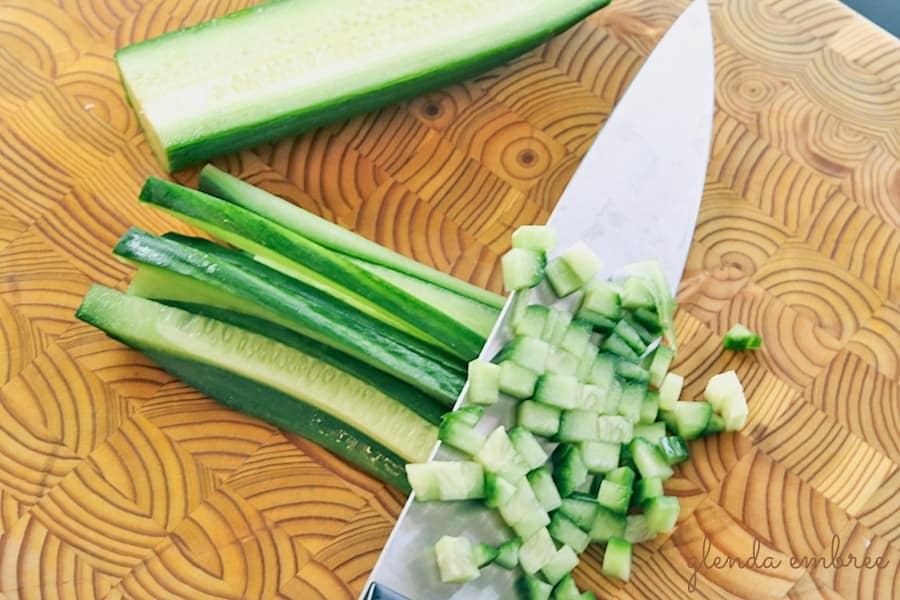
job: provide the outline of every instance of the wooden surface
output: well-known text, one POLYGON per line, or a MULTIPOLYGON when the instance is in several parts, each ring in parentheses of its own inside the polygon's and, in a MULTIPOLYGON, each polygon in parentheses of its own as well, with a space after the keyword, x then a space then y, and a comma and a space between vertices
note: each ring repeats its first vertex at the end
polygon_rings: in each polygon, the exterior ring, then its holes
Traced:
MULTIPOLYGON (((72 316, 89 282, 125 287, 131 270, 113 259, 109 248, 132 223, 157 232, 183 227, 135 202, 145 176, 161 175, 121 94, 111 56, 114 48, 242 7, 247 0, 0 0, 0 595, 6 598, 353 598, 360 592, 404 498, 308 443, 223 409, 72 316)), ((698 395, 711 374, 734 367, 746 384, 751 411, 746 431, 694 442, 690 461, 667 486, 683 503, 676 532, 636 551, 632 582, 615 584, 599 575, 600 550, 589 552, 577 580, 603 597, 900 598, 900 43, 833 0, 721 0, 713 4, 718 80, 713 155, 691 256, 679 294, 678 333, 683 345, 675 369, 687 376, 686 395, 698 395), (763 333, 765 349, 749 356, 723 352, 719 336, 737 319, 763 333), (881 568, 835 565, 831 555, 882 558, 881 568), (747 560, 757 543, 757 560, 742 567, 715 565, 726 556, 747 560)), ((685 1, 615 0, 613 5, 543 47, 479 78, 373 114, 217 161, 221 166, 367 236, 479 284, 499 289, 497 262, 515 225, 544 221, 610 108, 685 1)), ((176 176, 193 185, 195 171, 176 176)))

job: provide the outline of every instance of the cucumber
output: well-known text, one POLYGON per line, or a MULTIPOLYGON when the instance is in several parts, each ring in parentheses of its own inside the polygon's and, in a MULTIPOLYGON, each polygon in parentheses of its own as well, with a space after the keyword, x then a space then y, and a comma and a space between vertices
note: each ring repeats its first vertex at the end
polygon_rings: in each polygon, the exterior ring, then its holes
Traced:
POLYGON ((579 446, 584 463, 590 473, 606 473, 616 468, 619 463, 621 444, 593 440, 581 442, 579 446))
POLYGON ((540 467, 528 473, 527 479, 540 505, 548 512, 556 510, 561 505, 561 498, 559 493, 555 486, 551 473, 547 467, 540 467))
POLYGON ((678 517, 680 513, 680 505, 677 497, 663 495, 650 498, 645 505, 645 513, 649 529, 654 532, 658 533, 671 531, 675 526, 678 517))
POLYGON ((609 0, 523 0, 512 5, 502 0, 485 0, 475 3, 452 0, 383 0, 363 6, 352 0, 275 0, 120 49, 115 57, 125 90, 154 152, 164 169, 174 171, 206 159, 289 135, 375 109, 477 75, 535 47, 607 4, 609 0))
POLYGON ((89 289, 76 313, 78 318, 95 326, 145 354, 167 371, 224 404, 265 420, 307 438, 400 489, 409 490, 403 467, 404 461, 426 461, 436 440, 436 428, 407 407, 364 382, 284 344, 213 319, 99 286, 89 289))
POLYGON ((521 248, 545 254, 555 248, 557 241, 557 234, 554 228, 544 225, 524 225, 517 228, 511 235, 511 246, 514 248, 521 248))
POLYGON ((497 474, 511 482, 515 482, 524 477, 529 469, 522 458, 515 449, 506 432, 505 427, 499 426, 488 435, 485 442, 474 456, 474 460, 482 464, 486 471, 497 474))
POLYGON ((732 328, 728 330, 723 338, 723 347, 728 350, 739 351, 760 349, 762 342, 762 338, 741 323, 737 323, 732 328))
MULTIPOLYGON (((323 292, 258 263, 242 253, 208 242, 200 249, 173 239, 163 238, 132 228, 117 243, 113 252, 127 261, 153 271, 164 271, 181 276, 179 285, 149 290, 158 294, 154 299, 200 302, 245 313, 271 321, 342 351, 411 385, 449 408, 454 404, 464 384, 466 366, 422 341, 367 316, 323 292)), ((146 290, 133 283, 130 292, 143 295, 146 290)))
POLYGON ((525 336, 537 338, 541 338, 547 322, 549 311, 549 307, 539 304, 531 304, 526 307, 521 317, 513 323, 513 333, 517 336, 525 336))
POLYGON ((560 421, 559 430, 556 437, 558 441, 565 442, 582 442, 595 440, 597 436, 597 413, 586 410, 574 409, 562 411, 560 421))
MULTIPOLYGON (((473 309, 480 312, 489 309, 489 314, 483 316, 484 323, 479 327, 472 327, 485 335, 489 334, 504 304, 504 297, 444 273, 383 246, 299 207, 264 190, 220 170, 212 165, 207 165, 200 171, 199 184, 200 190, 238 205, 287 228, 331 250, 352 258, 360 266, 373 270, 377 274, 427 301, 432 301, 429 295, 420 295, 420 290, 405 288, 402 278, 391 279, 391 273, 399 273, 411 279, 437 287, 482 305, 473 309)), ((445 307, 445 301, 435 301, 435 305, 445 307)))
POLYGON ((440 575, 441 581, 445 583, 465 583, 478 577, 480 573, 474 552, 468 539, 463 537, 443 536, 437 543, 434 548, 440 575))
POLYGON ((556 552, 556 548, 550 533, 547 528, 541 528, 523 541, 519 553, 519 563, 525 573, 530 575, 536 573, 546 564, 552 559, 556 552))
POLYGON ((680 396, 684 381, 684 377, 673 372, 668 372, 665 376, 659 389, 659 410, 672 410, 680 396))
POLYGON ((424 463, 410 463, 406 465, 406 472, 409 482, 419 501, 456 501, 480 499, 485 497, 485 477, 483 469, 479 463, 467 461, 431 461, 424 463))
POLYGON ((656 477, 651 478, 643 478, 638 481, 635 486, 635 500, 637 505, 642 505, 652 498, 663 495, 663 479, 656 477))
POLYGON ((561 544, 568 545, 579 554, 585 551, 591 540, 588 534, 576 525, 577 524, 560 511, 555 511, 552 516, 548 530, 553 538, 555 540, 561 544))
POLYGON ((628 581, 630 577, 632 557, 632 545, 623 539, 613 538, 607 542, 602 565, 602 570, 603 574, 609 577, 613 577, 624 581, 628 581))
POLYGON ((519 553, 522 543, 521 538, 515 537, 502 543, 498 548, 498 554, 494 561, 495 564, 506 569, 513 569, 517 567, 519 563, 519 553))
POLYGON ((517 426, 509 430, 507 434, 510 441, 521 459, 529 470, 537 469, 545 464, 548 458, 547 453, 534 436, 529 430, 521 426, 517 426))
POLYGON ((561 414, 561 410, 555 407, 530 400, 526 400, 518 405, 517 414, 517 422, 519 426, 535 434, 548 438, 554 436, 559 430, 561 414))
POLYGON ((572 548, 564 544, 557 550, 553 556, 541 569, 541 573, 544 577, 551 585, 555 585, 566 575, 573 571, 578 564, 579 560, 578 556, 572 548))
POLYGON ((595 498, 579 493, 577 493, 562 500, 559 512, 567 517, 583 531, 590 531, 595 521, 599 506, 595 498))
POLYGON ((499 399, 500 377, 500 366, 487 360, 476 359, 468 363, 468 378, 469 386, 466 398, 475 405, 492 405, 499 399))
POLYGON ((624 515, 607 508, 598 504, 592 525, 589 531, 589 535, 592 541, 597 542, 607 542, 612 539, 624 537, 626 526, 626 519, 624 515))
POLYGON ((523 290, 534 287, 542 280, 546 263, 546 258, 544 254, 521 248, 512 248, 502 256, 501 262, 504 286, 505 291, 523 290))
POLYGON ((471 360, 478 356, 485 338, 451 318, 440 310, 355 264, 343 256, 247 209, 202 192, 150 176, 141 189, 140 200, 174 214, 183 220, 253 255, 255 259, 344 301, 358 310, 434 345, 448 349, 463 360, 471 360))

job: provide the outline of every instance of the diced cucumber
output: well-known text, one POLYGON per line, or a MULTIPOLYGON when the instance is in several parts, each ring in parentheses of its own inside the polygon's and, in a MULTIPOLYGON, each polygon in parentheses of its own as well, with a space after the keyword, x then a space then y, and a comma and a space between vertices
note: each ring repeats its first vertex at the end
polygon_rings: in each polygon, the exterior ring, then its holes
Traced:
POLYGON ((642 437, 652 443, 656 443, 661 439, 666 436, 666 432, 665 423, 658 421, 651 423, 639 423, 634 426, 634 438, 642 437))
POLYGON ((555 511, 551 518, 551 522, 548 529, 553 539, 562 544, 570 546, 577 553, 582 553, 590 543, 590 536, 573 521, 560 511, 555 511))
POLYGON ((594 497, 581 494, 574 494, 568 497, 563 498, 559 510, 560 513, 564 515, 584 531, 590 531, 593 526, 597 513, 599 505, 594 497))
POLYGON ((560 308, 550 307, 547 320, 543 334, 542 339, 552 345, 559 345, 562 341, 574 316, 568 311, 560 308))
POLYGON ((661 386, 674 357, 674 352, 669 346, 659 345, 654 352, 652 361, 649 368, 650 380, 650 384, 657 387, 661 386))
POLYGON ((710 417, 710 419, 703 433, 704 436, 722 432, 726 430, 725 426, 725 422, 721 415, 714 413, 710 417))
POLYGON ((545 268, 545 275, 547 280, 555 294, 561 298, 565 297, 580 289, 584 282, 579 276, 560 255, 548 261, 545 268))
POLYGON ((603 506, 598 505, 595 514, 594 520, 588 534, 593 542, 607 542, 611 539, 624 537, 626 525, 626 520, 624 515, 609 509, 603 506))
POLYGON ((597 356, 599 352, 599 347, 590 341, 586 346, 579 359, 576 369, 575 374, 578 379, 583 382, 590 376, 597 356))
POLYGON ((480 405, 492 405, 499 399, 500 381, 500 365, 481 359, 476 359, 468 363, 468 388, 467 397, 470 402, 480 405))
POLYGON ((621 359, 615 363, 615 374, 623 379, 645 384, 651 380, 650 372, 642 367, 632 362, 621 359))
POLYGON ((619 514, 625 514, 628 510, 629 505, 632 493, 632 487, 617 483, 608 479, 604 479, 601 483, 597 496, 597 500, 599 505, 619 514))
POLYGON ((542 339, 526 336, 516 336, 505 345, 494 360, 494 362, 511 361, 524 367, 538 374, 543 373, 545 369, 550 350, 550 345, 542 339))
POLYGON ((631 467, 623 465, 614 469, 607 473, 605 479, 622 485, 630 488, 633 487, 636 477, 634 470, 631 467))
POLYGON ((511 298, 508 318, 510 327, 515 330, 516 324, 522 320, 528 308, 530 300, 530 290, 521 290, 510 293, 511 298))
POLYGON ((603 400, 606 396, 606 390, 595 385, 591 384, 582 384, 578 387, 579 391, 576 405, 579 409, 592 411, 597 413, 603 404, 603 400))
POLYGON ((743 395, 730 398, 721 411, 721 415, 724 422, 725 431, 739 431, 745 426, 749 411, 745 397, 743 395))
POLYGON ((547 253, 556 247, 557 241, 557 234, 555 228, 545 225, 523 225, 516 228, 511 237, 511 246, 514 248, 521 248, 540 253, 547 253))
POLYGON ((604 554, 602 569, 603 574, 607 576, 619 579, 623 581, 628 581, 630 577, 632 557, 632 545, 623 539, 613 538, 608 541, 604 554))
POLYGON ((578 399, 578 389, 580 384, 574 375, 564 375, 545 373, 538 378, 534 389, 533 400, 563 409, 575 409, 578 399))
POLYGON ((441 420, 454 419, 468 426, 475 427, 483 416, 484 412, 483 406, 469 405, 458 408, 451 413, 447 413, 442 416, 441 420))
POLYGON ((571 574, 568 574, 560 580, 555 587, 553 593, 553 600, 581 600, 581 592, 578 588, 571 574))
POLYGON ((559 347, 570 352, 580 358, 589 344, 592 333, 592 328, 591 324, 585 321, 577 319, 573 319, 570 323, 559 345, 559 347))
POLYGON ((553 436, 558 432, 559 428, 561 412, 559 408, 534 401, 528 400, 520 403, 517 409, 517 425, 531 432, 538 435, 549 438, 553 436))
POLYGON ((640 356, 621 336, 614 332, 603 340, 599 347, 600 351, 612 353, 631 362, 636 363, 640 362, 640 356))
POLYGON ((635 437, 630 444, 630 452, 633 460, 643 478, 652 478, 657 477, 664 480, 669 478, 674 474, 662 452, 657 445, 640 437, 635 437))
POLYGON ((597 420, 597 440, 613 443, 626 443, 630 442, 634 435, 632 422, 620 416, 610 415, 600 415, 597 420))
POLYGON ((702 401, 691 402, 687 401, 678 401, 671 412, 675 427, 674 432, 686 440, 696 439, 702 435, 713 413, 713 409, 710 403, 702 401))
POLYGON ((503 426, 497 426, 488 436, 480 450, 473 456, 474 460, 483 465, 485 471, 495 473, 513 482, 523 478, 529 469, 513 446, 503 426))
POLYGON ((684 381, 684 377, 673 372, 668 372, 665 376, 659 388, 659 410, 672 410, 680 396, 684 381))
POLYGON ((519 564, 519 553, 522 543, 521 538, 515 537, 502 543, 498 548, 498 554, 493 563, 507 569, 515 569, 519 564))
POLYGON ((555 374, 571 376, 576 376, 579 364, 579 358, 570 352, 554 346, 552 347, 549 355, 545 372, 555 374))
POLYGON ((618 413, 618 407, 621 401, 624 390, 624 385, 622 381, 614 377, 607 388, 607 393, 600 411, 605 414, 608 410, 610 415, 614 415, 618 413))
POLYGON ((659 406, 659 392, 652 390, 646 392, 642 402, 638 424, 651 424, 657 421, 659 406))
POLYGON ((631 312, 626 312, 621 316, 638 335, 645 344, 649 345, 657 340, 659 336, 657 330, 652 331, 645 326, 642 322, 635 318, 631 312))
POLYGON ((561 257, 571 270, 576 275, 580 282, 579 287, 582 287, 589 282, 594 279, 602 267, 602 261, 587 244, 582 241, 578 241, 573 244, 562 253, 561 257))
POLYGON ((524 600, 550 600, 553 588, 553 586, 534 575, 526 575, 521 581, 522 588, 521 595, 524 600))
POLYGON ((667 436, 660 438, 657 442, 658 446, 668 464, 673 465, 685 461, 689 458, 689 451, 683 439, 678 436, 667 436))
POLYGON ((616 468, 619 463, 621 444, 593 440, 580 442, 579 446, 585 466, 590 473, 606 473, 616 468))
POLYGON ((600 323, 601 327, 609 322, 613 324, 621 318, 621 301, 618 291, 605 281, 595 280, 586 286, 584 294, 576 314, 579 318, 584 319, 594 324, 600 323))
POLYGON ((617 407, 617 413, 632 423, 637 423, 640 419, 643 401, 646 394, 647 389, 645 384, 633 382, 624 383, 622 396, 617 407))
POLYGON ((440 574, 441 581, 445 583, 465 583, 478 577, 480 573, 470 542, 465 537, 443 536, 435 546, 436 559, 440 574))
POLYGON ((640 307, 631 310, 631 314, 636 322, 640 323, 642 325, 650 332, 658 336, 662 331, 662 325, 660 319, 655 310, 655 308, 644 307, 640 307))
POLYGON ((499 387, 501 392, 514 398, 521 399, 527 398, 533 395, 538 378, 538 374, 530 369, 510 360, 505 360, 499 363, 500 368, 499 387))
POLYGON ((638 481, 635 486, 635 500, 638 505, 642 505, 650 499, 664 494, 663 481, 660 477, 651 477, 649 478, 643 478, 638 481))
POLYGON ((495 508, 507 504, 514 494, 516 490, 516 485, 505 478, 495 473, 488 472, 484 474, 485 496, 485 503, 488 507, 495 508))
POLYGON ((523 541, 519 551, 519 564, 524 572, 530 575, 536 573, 553 558, 556 553, 556 547, 550 534, 546 528, 541 528, 523 541))
POLYGON ((680 505, 677 498, 673 496, 657 496, 648 500, 644 507, 648 526, 650 530, 658 533, 671 531, 674 528, 680 513, 680 505))
POLYGON ((408 480, 419 501, 445 501, 479 499, 485 497, 485 489, 484 472, 481 464, 464 461, 433 461, 426 463, 408 463, 405 468, 408 480))
POLYGON ((645 282, 641 279, 634 277, 628 277, 622 284, 621 298, 622 306, 628 309, 635 309, 642 308, 655 310, 656 304, 653 295, 645 282))
POLYGON ((506 504, 500 505, 497 509, 504 522, 514 530, 517 536, 526 539, 535 532, 549 524, 550 520, 548 513, 542 507, 528 481, 524 477, 516 484, 516 491, 506 504))
POLYGON ((451 414, 443 420, 439 428, 439 439, 443 442, 469 455, 473 455, 477 453, 485 443, 486 436, 480 432, 476 431, 474 427, 466 424, 459 419, 453 419, 451 414))
POLYGON ((501 257, 501 267, 505 291, 523 290, 534 287, 543 279, 546 262, 545 254, 521 248, 513 247, 501 257))
POLYGON ((493 563, 499 555, 498 549, 486 543, 477 543, 472 550, 473 558, 477 566, 481 568, 493 563))
POLYGON ((586 380, 586 383, 594 384, 602 388, 607 389, 613 380, 615 375, 615 365, 618 360, 618 356, 606 353, 598 354, 591 371, 586 380))
POLYGON ((524 336, 536 338, 541 338, 545 328, 550 310, 547 306, 540 304, 530 304, 525 309, 521 316, 513 322, 513 334, 517 336, 524 336))
POLYGON ((732 328, 728 330, 723 338, 723 348, 735 351, 755 350, 761 347, 763 338, 741 323, 737 323, 732 328))
POLYGON ((563 443, 555 449, 551 457, 554 465, 553 478, 561 497, 567 497, 587 481, 588 472, 577 446, 563 443))
POLYGON ((556 438, 562 442, 577 442, 593 440, 597 437, 597 420, 598 414, 592 411, 580 409, 574 409, 572 410, 565 410, 561 413, 559 429, 556 438))
POLYGON ((544 465, 548 459, 548 455, 531 431, 522 426, 517 426, 509 430, 507 434, 513 446, 525 465, 531 470, 538 468, 544 465))
POLYGON ((642 543, 654 539, 657 534, 653 531, 649 527, 646 515, 642 514, 634 514, 626 516, 626 525, 624 539, 631 544, 642 543))
POLYGON ((630 326, 626 320, 619 320, 612 332, 619 337, 639 356, 646 350, 647 346, 635 329, 630 326))
POLYGON ((553 511, 560 507, 561 502, 561 498, 549 469, 545 467, 540 467, 528 473, 527 478, 538 501, 546 511, 553 511))
POLYGON ((578 556, 572 548, 564 544, 556 551, 554 555, 541 569, 541 573, 549 583, 554 585, 577 567, 579 560, 578 556))
POLYGON ((715 412, 721 413, 723 406, 729 398, 736 396, 742 396, 744 393, 744 389, 735 371, 731 370, 726 372, 720 373, 710 378, 705 389, 704 395, 704 399, 711 404, 715 412))

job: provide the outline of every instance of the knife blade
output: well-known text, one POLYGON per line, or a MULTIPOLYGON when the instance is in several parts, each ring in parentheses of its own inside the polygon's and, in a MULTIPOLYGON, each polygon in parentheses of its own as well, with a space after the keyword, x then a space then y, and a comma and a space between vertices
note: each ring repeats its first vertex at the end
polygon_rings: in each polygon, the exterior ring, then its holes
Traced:
MULTIPOLYGON (((676 289, 684 267, 702 195, 709 156, 714 102, 714 56, 708 0, 694 0, 664 35, 617 104, 567 186, 548 222, 557 230, 561 249, 576 241, 585 241, 604 261, 604 273, 618 275, 626 264, 647 259, 658 259, 672 290, 676 289)), ((518 573, 503 569, 483 569, 480 577, 464 585, 441 584, 431 548, 442 535, 465 536, 474 542, 500 543, 509 537, 508 529, 494 512, 475 502, 419 503, 410 496, 374 569, 361 600, 429 600, 443 598, 454 600, 498 599, 500 590, 514 590, 518 573)), ((517 294, 511 294, 480 356, 492 358, 509 338, 508 319, 517 294)), ((488 408, 478 427, 485 431, 514 422, 514 402, 502 401, 488 408)), ((432 459, 444 460, 458 458, 451 451, 437 446, 432 459)), ((467 392, 467 385, 460 395, 459 405, 467 392)))

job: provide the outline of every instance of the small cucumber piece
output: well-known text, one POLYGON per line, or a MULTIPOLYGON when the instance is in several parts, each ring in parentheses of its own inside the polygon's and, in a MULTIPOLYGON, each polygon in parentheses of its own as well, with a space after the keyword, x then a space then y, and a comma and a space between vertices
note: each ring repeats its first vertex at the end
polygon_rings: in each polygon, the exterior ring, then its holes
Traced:
POLYGON ((612 334, 605 338, 599 347, 600 351, 612 353, 633 363, 638 363, 640 360, 640 355, 632 348, 630 344, 626 341, 617 333, 613 332, 612 334))
POLYGON ((689 451, 685 442, 680 436, 666 436, 661 438, 657 442, 658 446, 667 463, 671 465, 686 461, 689 457, 689 451))
POLYGON ((534 470, 527 474, 527 479, 540 505, 548 512, 556 510, 561 505, 561 497, 550 472, 545 466, 534 470))
POLYGON ((435 546, 435 550, 441 581, 445 583, 464 583, 476 579, 480 574, 470 542, 465 537, 443 536, 435 546))
POLYGON ((602 481, 597 496, 598 505, 616 513, 624 515, 628 510, 632 493, 632 488, 628 486, 612 481, 607 478, 602 481))
POLYGON ((723 338, 723 347, 728 350, 738 351, 753 350, 759 349, 762 344, 762 338, 747 327, 741 323, 737 323, 727 332, 723 338))
POLYGON ((499 399, 500 383, 500 366, 495 363, 481 359, 476 359, 468 363, 468 381, 469 385, 467 394, 468 400, 474 404, 483 405, 492 405, 499 399))
POLYGON ((508 436, 513 446, 525 465, 531 470, 536 469, 544 465, 548 459, 548 455, 533 434, 527 428, 520 426, 509 429, 508 436))
POLYGON ((572 548, 564 544, 558 549, 550 560, 542 567, 540 572, 550 584, 554 585, 577 567, 579 560, 578 556, 572 548))
POLYGON ((553 586, 534 575, 526 575, 521 581, 522 590, 520 594, 524 600, 550 600, 553 588, 553 586))
POLYGON ((524 540, 519 551, 519 563, 522 569, 526 574, 531 575, 536 573, 550 561, 556 553, 556 547, 550 534, 547 528, 541 528, 524 540))
POLYGON ((621 444, 593 440, 580 442, 579 447, 584 463, 590 473, 606 473, 616 468, 619 463, 621 444))
POLYGON ((645 384, 633 382, 624 383, 622 396, 617 407, 617 413, 633 424, 637 423, 640 419, 643 401, 645 397, 647 389, 645 384))
POLYGON ((502 543, 498 548, 498 554, 493 563, 507 569, 515 569, 519 564, 519 553, 522 543, 521 538, 515 537, 502 543))
POLYGON ((663 479, 657 477, 643 478, 638 481, 635 486, 635 500, 638 505, 642 505, 652 498, 664 495, 663 479))
POLYGON ((703 433, 704 436, 726 431, 726 425, 724 420, 721 415, 714 413, 710 416, 710 419, 703 433))
POLYGON ((581 592, 578 588, 571 574, 568 574, 560 580, 555 587, 553 593, 553 600, 581 600, 581 592))
POLYGON ((650 530, 658 533, 671 531, 674 528, 680 513, 680 505, 677 498, 673 496, 658 496, 648 500, 645 506, 645 514, 647 518, 647 523, 650 530))
POLYGON ((713 413, 713 408, 710 403, 702 401, 693 402, 683 401, 678 401, 671 412, 675 427, 674 432, 686 440, 692 440, 701 436, 705 430, 713 413))
POLYGON ((606 480, 612 481, 628 487, 632 487, 636 478, 635 472, 631 467, 625 466, 620 466, 606 474, 606 480))
POLYGON ((442 421, 439 430, 439 439, 443 442, 471 456, 476 454, 485 443, 486 436, 476 430, 471 426, 466 424, 459 419, 447 418, 442 421))
POLYGON ((553 478, 561 496, 565 497, 574 492, 588 480, 588 472, 577 446, 563 443, 559 445, 552 455, 553 467, 553 478))
POLYGON ((525 539, 550 523, 550 517, 541 505, 528 481, 523 476, 516 486, 516 490, 507 503, 498 507, 501 518, 514 530, 517 536, 525 539))
POLYGON ((627 321, 623 319, 618 322, 612 332, 618 336, 639 356, 644 353, 647 348, 647 344, 643 341, 638 333, 627 321))
POLYGON ((607 542, 611 539, 624 537, 626 525, 626 521, 625 516, 609 509, 603 506, 598 505, 593 523, 589 533, 591 540, 595 542, 607 542))
POLYGON ((552 345, 559 345, 562 341, 568 328, 572 321, 573 316, 569 311, 558 308, 550 307, 546 324, 542 337, 545 341, 552 345))
POLYGON ((562 253, 561 258, 575 275, 579 282, 579 287, 582 287, 593 280, 602 268, 602 262, 593 250, 582 241, 578 241, 573 244, 562 253))
POLYGON ((557 243, 557 234, 555 228, 545 225, 524 225, 519 227, 512 233, 511 240, 511 246, 514 248, 520 248, 540 253, 545 253, 549 252, 555 248, 557 243))
POLYGON ((639 423, 634 426, 634 438, 643 438, 652 443, 656 443, 661 439, 665 437, 667 433, 664 422, 657 421, 652 423, 639 423))
POLYGON ((481 568, 494 562, 499 554, 498 549, 486 543, 478 543, 472 549, 473 559, 478 567, 481 568))
POLYGON ((675 354, 673 350, 667 346, 659 345, 653 353, 653 358, 649 368, 649 381, 652 386, 658 387, 662 384, 670 366, 675 354))
POLYGON ((564 349, 555 346, 552 347, 549 355, 545 372, 555 374, 571 376, 576 376, 579 368, 579 357, 564 349))
POLYGON ((635 514, 626 516, 626 525, 624 539, 631 544, 642 543, 654 539, 658 534, 650 529, 647 518, 645 514, 635 514))
POLYGON ((597 420, 597 440, 613 443, 629 443, 634 436, 633 429, 633 424, 628 420, 620 416, 604 415, 600 415, 597 420))
POLYGON ((521 399, 527 398, 533 395, 538 378, 538 374, 530 369, 510 360, 505 360, 499 363, 500 369, 499 388, 501 392, 514 398, 521 399))
POLYGON ((505 253, 501 259, 501 267, 505 291, 521 290, 535 287, 543 279, 546 263, 546 258, 545 254, 521 248, 514 247, 505 253))
POLYGON ((625 380, 646 384, 651 381, 651 373, 646 369, 632 362, 621 359, 615 363, 615 371, 616 375, 625 380))
POLYGON ((744 389, 735 371, 731 370, 716 375, 710 378, 705 389, 704 395, 704 399, 711 404, 715 412, 721 412, 723 406, 729 398, 744 394, 744 389))
POLYGON ((547 262, 544 272, 547 280, 555 294, 561 298, 565 297, 580 289, 584 282, 579 276, 561 256, 557 256, 547 262))
POLYGON ((497 426, 487 437, 485 442, 477 453, 473 456, 474 460, 483 465, 485 471, 495 473, 514 483, 523 477, 528 472, 528 468, 513 446, 503 426, 497 426))
POLYGON ((597 422, 598 414, 592 411, 580 409, 575 409, 571 410, 565 410, 561 413, 559 429, 556 437, 558 441, 565 442, 579 442, 593 440, 597 438, 597 422))
POLYGON ((555 511, 552 516, 548 529, 553 539, 562 544, 570 546, 575 552, 580 554, 585 551, 591 540, 587 532, 583 530, 573 521, 560 511, 555 511))
POLYGON ((659 478, 664 480, 672 477, 673 471, 662 452, 657 444, 646 440, 640 437, 635 437, 630 444, 630 453, 634 462, 643 478, 659 478))
POLYGON ((562 499, 559 512, 567 517, 583 531, 591 531, 596 517, 599 505, 594 497, 589 496, 578 493, 562 499))
POLYGON ((576 315, 577 317, 595 324, 599 322, 601 326, 610 322, 615 323, 622 317, 621 304, 621 299, 617 290, 607 282, 596 280, 587 285, 576 315))
POLYGON ((433 461, 426 463, 408 463, 405 468, 408 480, 419 501, 446 501, 479 499, 485 496, 485 479, 482 465, 474 462, 462 461, 433 461))
POLYGON ((514 321, 513 326, 513 333, 517 336, 525 336, 537 338, 541 338, 546 325, 549 313, 549 307, 539 304, 532 304, 527 306, 519 318, 514 321))
POLYGON ((574 375, 564 375, 545 373, 537 379, 533 396, 534 400, 549 405, 564 409, 574 409, 578 401, 579 382, 574 375))
POLYGON ((516 485, 499 475, 489 472, 484 474, 485 496, 485 503, 488 507, 495 508, 507 504, 514 494, 516 490, 516 485))
POLYGON ((555 436, 559 429, 561 413, 559 408, 534 401, 528 400, 520 403, 517 410, 517 425, 535 434, 548 438, 555 436))
POLYGON ((659 410, 672 410, 680 396, 684 381, 684 377, 673 372, 669 372, 665 376, 659 388, 659 410))
POLYGON ((630 577, 632 557, 632 545, 623 539, 615 538, 611 538, 607 543, 603 558, 602 571, 604 575, 624 581, 628 581, 630 577))
POLYGON ((516 336, 505 345, 498 354, 494 362, 512 361, 538 374, 543 373, 545 369, 550 350, 550 345, 541 339, 527 336, 516 336))
POLYGON ((655 423, 658 415, 659 405, 659 392, 652 390, 646 392, 642 402, 638 423, 641 424, 647 425, 655 423))
POLYGON ((594 384, 601 388, 608 389, 615 376, 615 366, 618 359, 618 356, 606 353, 602 353, 597 356, 594 362, 591 372, 586 379, 586 383, 594 384))
POLYGON ((592 331, 591 324, 585 321, 577 319, 573 319, 567 328, 559 347, 570 352, 579 357, 583 355, 590 342, 592 331))

